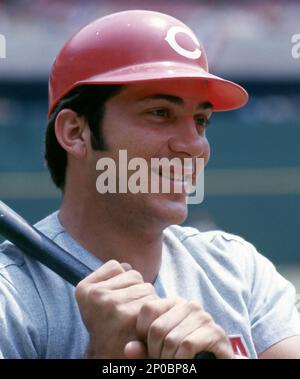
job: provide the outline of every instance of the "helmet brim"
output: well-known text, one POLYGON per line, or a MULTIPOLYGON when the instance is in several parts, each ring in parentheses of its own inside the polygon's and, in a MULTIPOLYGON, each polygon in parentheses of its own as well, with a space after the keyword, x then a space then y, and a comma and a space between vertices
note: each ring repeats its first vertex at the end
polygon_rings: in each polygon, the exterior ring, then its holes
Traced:
POLYGON ((102 73, 80 81, 76 82, 64 95, 76 88, 83 85, 127 84, 134 83, 142 83, 150 81, 184 79, 195 79, 195 86, 198 80, 205 80, 207 84, 208 94, 207 101, 211 102, 213 106, 213 111, 225 111, 234 110, 240 108, 246 104, 248 100, 248 93, 243 87, 233 82, 211 74, 198 66, 175 62, 153 62, 153 63, 133 65, 102 73))
POLYGON ((240 108, 246 104, 248 100, 248 93, 243 87, 233 82, 211 74, 199 67, 193 65, 181 64, 170 62, 156 62, 149 64, 141 64, 134 66, 126 67, 113 71, 107 72, 104 74, 97 75, 85 81, 81 81, 79 85, 86 84, 122 84, 134 82, 145 82, 165 79, 169 80, 189 78, 206 80, 208 84, 208 99, 213 105, 213 111, 226 111, 240 108))

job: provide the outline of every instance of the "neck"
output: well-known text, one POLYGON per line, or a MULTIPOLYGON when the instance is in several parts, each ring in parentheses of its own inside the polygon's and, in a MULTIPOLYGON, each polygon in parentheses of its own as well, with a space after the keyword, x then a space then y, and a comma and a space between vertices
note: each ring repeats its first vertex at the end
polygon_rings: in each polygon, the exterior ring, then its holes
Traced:
POLYGON ((78 196, 79 190, 75 194, 65 193, 59 215, 60 221, 69 234, 83 247, 104 262, 114 259, 121 263, 126 262, 141 273, 145 282, 154 282, 159 270, 161 262, 163 231, 163 227, 152 229, 150 224, 146 225, 146 221, 142 219, 138 220, 135 214, 133 214, 123 205, 116 202, 103 199, 87 197, 78 196))

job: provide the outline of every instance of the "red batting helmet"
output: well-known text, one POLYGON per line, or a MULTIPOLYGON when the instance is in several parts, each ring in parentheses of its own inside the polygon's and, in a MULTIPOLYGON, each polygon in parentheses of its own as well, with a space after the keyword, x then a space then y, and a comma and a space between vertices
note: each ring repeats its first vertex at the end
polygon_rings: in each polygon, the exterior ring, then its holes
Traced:
POLYGON ((232 110, 243 106, 248 100, 247 92, 241 86, 208 73, 208 65, 205 50, 192 31, 185 24, 170 16, 158 12, 139 10, 134 10, 112 14, 96 20, 83 28, 68 41, 59 53, 53 65, 49 82, 49 116, 62 98, 73 89, 82 85, 113 84, 123 84, 135 82, 143 82, 164 79, 171 80, 175 78, 195 78, 195 87, 198 80, 205 80, 208 84, 208 99, 213 105, 214 111, 232 110))

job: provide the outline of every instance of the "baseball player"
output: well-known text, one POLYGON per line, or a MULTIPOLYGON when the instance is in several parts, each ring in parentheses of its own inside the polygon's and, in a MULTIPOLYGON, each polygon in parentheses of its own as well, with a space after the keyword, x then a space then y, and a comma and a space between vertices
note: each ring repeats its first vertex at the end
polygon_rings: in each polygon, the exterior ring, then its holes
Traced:
MULTIPOLYGON (((195 35, 185 24, 170 16, 152 11, 127 11, 110 15, 92 22, 77 33, 62 48, 53 65, 49 82, 49 108, 45 155, 53 181, 62 192, 61 208, 36 224, 40 230, 91 268, 93 272, 74 288, 60 277, 30 257, 7 253, 8 242, 2 244, 0 258, 0 357, 11 358, 192 358, 200 351, 212 352, 217 358, 234 358, 238 356, 253 358, 300 358, 300 320, 294 305, 294 289, 252 245, 241 238, 221 231, 202 232, 196 229, 178 226, 187 216, 186 192, 143 192, 118 191, 99 194, 96 184, 99 174, 97 161, 109 158, 120 169, 119 152, 125 150, 129 159, 141 158, 149 165, 152 158, 202 159, 207 164, 210 154, 206 131, 212 112, 237 109, 247 102, 247 92, 238 85, 209 73, 205 50, 195 35)), ((175 187, 184 187, 184 180, 179 180, 172 171, 167 179, 175 187)), ((156 174, 160 182, 166 179, 160 169, 156 174)), ((117 168, 115 179, 116 184, 122 180, 117 168)), ((196 175, 193 163, 191 175, 196 175)))

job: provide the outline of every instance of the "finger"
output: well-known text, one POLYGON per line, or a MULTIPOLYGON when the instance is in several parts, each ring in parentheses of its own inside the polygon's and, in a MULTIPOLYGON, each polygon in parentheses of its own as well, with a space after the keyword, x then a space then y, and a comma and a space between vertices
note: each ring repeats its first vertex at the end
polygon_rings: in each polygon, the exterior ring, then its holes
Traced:
POLYGON ((153 301, 148 302, 143 305, 139 313, 137 321, 137 332, 141 339, 147 341, 148 353, 149 357, 159 358, 162 345, 162 341, 164 337, 175 324, 181 320, 181 317, 172 319, 167 322, 162 324, 159 322, 157 322, 163 314, 167 312, 178 303, 187 302, 181 299, 176 299, 157 299, 153 301))
POLYGON ((108 291, 98 284, 94 285, 91 285, 83 301, 88 302, 94 306, 96 312, 97 308, 101 313, 104 308, 107 312, 108 309, 115 310, 118 308, 121 313, 134 315, 136 320, 137 313, 145 302, 157 297, 153 286, 149 285, 149 283, 141 283, 129 287, 111 291, 108 291), (136 302, 140 299, 140 303, 136 302))
POLYGON ((157 296, 154 287, 149 283, 142 283, 134 285, 129 287, 120 289, 107 294, 107 296, 113 298, 115 302, 121 304, 125 304, 132 303, 132 305, 139 301, 143 303, 140 307, 146 303, 150 302, 152 297, 154 300, 157 296))
POLYGON ((169 359, 173 358, 180 344, 184 339, 188 335, 200 328, 205 327, 210 324, 215 325, 210 315, 206 312, 202 310, 199 304, 193 301, 190 301, 180 307, 184 307, 184 312, 178 307, 174 307, 155 322, 160 322, 161 328, 165 328, 164 324, 170 325, 170 320, 176 320, 179 322, 173 323, 174 327, 170 328, 168 334, 164 338, 163 345, 161 350, 161 354, 165 359, 169 359))
MULTIPOLYGON (((133 299, 127 303, 126 304, 127 307, 128 305, 134 309, 135 309, 136 315, 138 315, 139 314, 142 307, 143 306, 147 303, 157 299, 158 297, 156 293, 152 293, 154 294, 146 294, 136 299, 133 299)), ((136 316, 137 319, 138 316, 136 316)))
MULTIPOLYGON (((172 356, 176 359, 191 359, 200 351, 208 351, 214 353, 217 358, 222 359, 234 359, 234 354, 231 345, 223 330, 219 327, 213 326, 208 326, 199 328, 184 338, 179 345, 177 350, 174 356, 172 356)), ((167 355, 162 354, 162 359, 165 359, 167 355)))
POLYGON ((125 272, 124 268, 122 266, 118 261, 114 260, 110 260, 104 264, 98 269, 81 281, 79 284, 80 285, 88 283, 97 283, 111 278, 124 272, 125 272))
POLYGON ((127 359, 146 359, 147 357, 147 349, 145 344, 141 341, 129 341, 131 342, 127 343, 124 349, 124 354, 127 359))
POLYGON ((182 299, 180 302, 176 304, 167 311, 154 320, 148 329, 148 333, 147 344, 149 357, 157 358, 161 358, 162 352, 165 348, 167 350, 170 356, 176 352, 178 344, 184 336, 192 331, 198 326, 188 322, 191 321, 189 316, 191 309, 188 302, 182 299), (189 319, 186 323, 182 324, 185 319, 189 319))
POLYGON ((99 283, 94 283, 90 285, 93 286, 98 286, 102 288, 104 290, 115 290, 129 287, 138 284, 143 283, 143 279, 141 274, 137 271, 133 270, 128 270, 130 271, 123 272, 113 277, 106 280, 104 280, 99 283))
POLYGON ((147 339, 148 334, 148 330, 153 321, 159 317, 163 313, 168 311, 171 307, 175 305, 176 301, 175 299, 169 298, 168 299, 164 298, 164 299, 159 298, 152 301, 145 303, 141 309, 139 316, 138 316, 136 328, 138 333, 142 339, 147 339))

